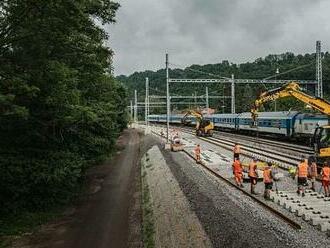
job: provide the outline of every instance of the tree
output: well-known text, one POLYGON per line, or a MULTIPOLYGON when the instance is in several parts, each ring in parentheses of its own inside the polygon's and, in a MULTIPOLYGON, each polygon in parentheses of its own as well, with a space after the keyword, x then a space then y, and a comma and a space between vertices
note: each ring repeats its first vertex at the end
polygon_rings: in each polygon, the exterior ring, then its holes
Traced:
POLYGON ((107 0, 77 0, 73 1, 61 0, 36 1, 6 0, 1 2, 0 23, 1 32, 0 45, 0 63, 5 66, 0 67, 0 196, 0 209, 4 211, 9 208, 40 208, 68 200, 79 186, 79 181, 87 166, 109 155, 114 145, 114 140, 126 125, 126 91, 110 74, 112 51, 103 45, 107 35, 103 29, 95 23, 96 19, 105 24, 115 22, 115 13, 120 4, 107 0))

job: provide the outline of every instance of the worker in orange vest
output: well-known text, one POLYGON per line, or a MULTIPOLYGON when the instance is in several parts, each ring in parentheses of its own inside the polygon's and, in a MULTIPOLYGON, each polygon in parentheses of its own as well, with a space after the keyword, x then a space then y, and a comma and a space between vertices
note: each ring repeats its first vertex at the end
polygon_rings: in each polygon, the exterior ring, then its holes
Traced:
POLYGON ((317 165, 315 159, 315 157, 314 156, 310 156, 308 160, 308 178, 310 179, 312 186, 311 185, 311 190, 315 191, 315 184, 318 173, 317 172, 317 165))
POLYGON ((241 149, 239 144, 237 143, 236 142, 233 149, 234 157, 234 162, 236 157, 237 158, 239 159, 239 157, 241 150, 239 149, 241 149))
POLYGON ((239 158, 235 158, 235 159, 232 166, 233 168, 233 172, 237 186, 242 187, 240 188, 244 188, 243 183, 242 185, 243 181, 243 167, 239 160, 239 158))
POLYGON ((301 162, 298 166, 296 172, 297 177, 298 175, 298 188, 297 193, 299 196, 301 192, 303 197, 305 196, 305 186, 307 186, 308 166, 308 162, 306 158, 304 157, 302 157, 301 162))
POLYGON ((270 190, 272 190, 273 184, 273 176, 271 168, 272 165, 269 161, 264 169, 263 174, 263 180, 265 187, 264 193, 264 197, 266 200, 270 200, 270 190))
POLYGON ((328 163, 326 162, 325 162, 321 172, 322 178, 322 184, 324 188, 325 194, 326 197, 330 197, 329 187, 330 181, 330 168, 328 163))
POLYGON ((258 177, 257 170, 257 158, 252 158, 254 159, 250 162, 249 167, 249 171, 248 175, 250 179, 251 187, 251 194, 256 194, 255 189, 257 182, 258 177))
POLYGON ((201 155, 201 151, 200 144, 197 144, 197 145, 194 150, 196 161, 198 163, 200 163, 201 156, 199 155, 201 155))

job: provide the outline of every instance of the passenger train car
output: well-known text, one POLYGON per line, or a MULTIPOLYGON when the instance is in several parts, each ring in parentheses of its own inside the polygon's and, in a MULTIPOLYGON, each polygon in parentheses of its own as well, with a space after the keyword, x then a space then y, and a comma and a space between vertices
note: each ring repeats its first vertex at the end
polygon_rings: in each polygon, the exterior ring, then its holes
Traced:
MULTIPOLYGON (((251 113, 247 112, 238 114, 215 114, 203 117, 212 121, 216 129, 223 130, 241 132, 247 132, 251 133, 257 131, 261 133, 270 134, 278 136, 286 137, 290 139, 308 139, 312 137, 317 126, 328 125, 328 117, 324 115, 311 114, 294 111, 285 111, 283 112, 258 112, 258 127, 252 127, 251 113)), ((149 122, 166 123, 166 115, 149 115, 149 122)), ((181 123, 182 115, 170 115, 170 123, 175 124, 181 123)), ((189 117, 188 119, 191 124, 195 124, 195 117, 189 117)))

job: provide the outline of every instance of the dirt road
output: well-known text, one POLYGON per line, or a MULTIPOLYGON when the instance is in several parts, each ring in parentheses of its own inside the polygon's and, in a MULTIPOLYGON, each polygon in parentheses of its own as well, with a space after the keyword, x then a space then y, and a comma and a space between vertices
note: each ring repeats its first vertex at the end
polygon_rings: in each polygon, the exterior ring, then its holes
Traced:
MULTIPOLYGON (((132 129, 125 131, 119 140, 118 145, 122 148, 112 160, 100 166, 94 167, 88 172, 89 184, 89 193, 74 210, 72 214, 58 220, 45 226, 41 231, 30 238, 29 242, 25 243, 17 244, 16 247, 26 247, 79 248, 85 248, 96 247, 94 248, 114 247, 119 248, 124 247, 128 247, 130 225, 132 221, 131 214, 134 197, 135 184, 140 172, 139 163, 139 148, 140 136, 136 130, 132 129)), ((136 237, 134 247, 141 247, 139 237, 136 237)), ((140 220, 132 220, 137 222, 136 227, 140 226, 140 220)))

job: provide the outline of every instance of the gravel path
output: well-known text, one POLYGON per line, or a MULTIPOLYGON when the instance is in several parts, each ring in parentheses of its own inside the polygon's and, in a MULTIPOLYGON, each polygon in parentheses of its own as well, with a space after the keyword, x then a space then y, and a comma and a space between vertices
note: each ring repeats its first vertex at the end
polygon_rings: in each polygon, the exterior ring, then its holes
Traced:
POLYGON ((235 189, 220 181, 202 169, 184 155, 177 153, 171 153, 163 151, 167 163, 189 201, 192 208, 200 220, 214 247, 318 247, 330 247, 330 241, 325 235, 311 228, 307 227, 300 231, 296 231, 263 208, 249 198, 243 195, 235 189))
POLYGON ((192 247, 200 248, 212 247, 211 243, 206 234, 197 216, 190 209, 189 203, 181 190, 178 183, 172 174, 164 159, 162 154, 157 146, 150 149, 142 160, 143 172, 142 174, 145 179, 143 181, 148 184, 152 206, 154 219, 155 233, 155 247, 192 247))

